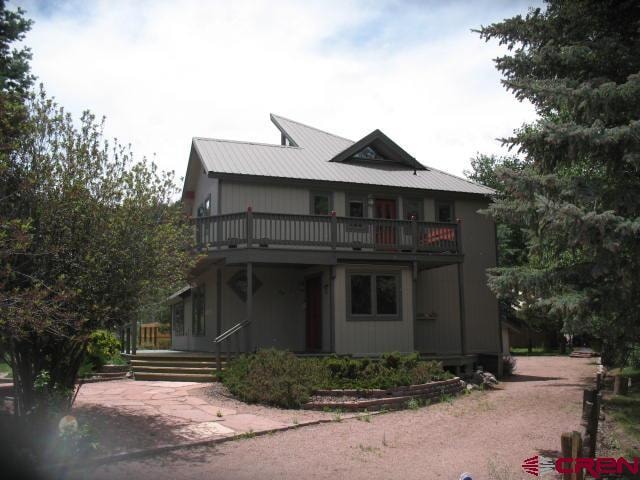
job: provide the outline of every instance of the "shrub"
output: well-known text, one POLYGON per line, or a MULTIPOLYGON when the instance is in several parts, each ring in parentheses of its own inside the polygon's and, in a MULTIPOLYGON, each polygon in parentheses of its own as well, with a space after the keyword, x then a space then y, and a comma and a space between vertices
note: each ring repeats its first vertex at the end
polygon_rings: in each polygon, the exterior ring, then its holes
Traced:
POLYGON ((503 365, 503 374, 504 376, 508 376, 512 375, 515 371, 517 367, 517 359, 514 357, 510 355, 506 355, 502 357, 503 365))
POLYGON ((222 380, 232 393, 244 401, 252 403, 265 403, 288 408, 298 407, 307 402, 313 391, 321 388, 334 389, 385 389, 451 378, 451 374, 443 370, 441 364, 435 361, 421 361, 418 354, 404 355, 397 353, 385 354, 381 360, 361 359, 333 356, 321 359, 311 358, 299 358, 289 352, 272 350, 262 350, 255 354, 241 356, 231 361, 224 372, 222 380))
POLYGON ((87 348, 87 355, 86 360, 92 364, 96 370, 107 364, 112 359, 119 356, 120 347, 120 343, 116 337, 112 332, 105 330, 95 330, 89 337, 89 342, 87 348))
POLYGON ((288 408, 297 408, 308 401, 312 393, 317 387, 325 382, 323 378, 327 371, 317 359, 301 359, 289 352, 270 349, 260 351, 252 355, 244 355, 230 362, 223 376, 223 381, 232 393, 244 401, 251 403, 263 403, 288 408))

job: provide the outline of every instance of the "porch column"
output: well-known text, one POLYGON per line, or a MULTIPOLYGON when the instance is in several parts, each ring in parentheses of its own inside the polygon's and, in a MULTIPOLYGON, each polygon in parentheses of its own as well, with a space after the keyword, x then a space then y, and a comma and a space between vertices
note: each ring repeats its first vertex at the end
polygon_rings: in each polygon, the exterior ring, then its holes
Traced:
POLYGON ((252 349, 251 334, 252 325, 251 324, 252 320, 253 298, 253 265, 250 261, 247 265, 247 294, 246 309, 247 307, 246 316, 248 323, 246 327, 245 326, 246 332, 245 338, 246 346, 246 352, 250 353, 252 349))
MULTIPOLYGON (((459 304, 460 330, 461 354, 466 355, 466 316, 464 290, 464 275, 463 262, 457 263, 458 282, 459 304)), ((462 233, 461 235, 462 220, 458 218, 456 232, 458 248, 459 253, 462 253, 462 233)))

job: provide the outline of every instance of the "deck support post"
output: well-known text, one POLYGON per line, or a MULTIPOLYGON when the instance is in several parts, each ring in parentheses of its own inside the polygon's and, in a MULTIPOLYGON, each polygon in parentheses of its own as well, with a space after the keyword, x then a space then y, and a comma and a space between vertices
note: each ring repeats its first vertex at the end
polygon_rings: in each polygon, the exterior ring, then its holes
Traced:
MULTIPOLYGON (((461 355, 466 355, 466 313, 465 307, 464 284, 464 273, 463 262, 457 263, 458 282, 459 304, 460 332, 461 355)), ((457 242, 458 252, 462 254, 462 236, 461 231, 462 223, 462 219, 457 219, 456 238, 457 242)))
MULTIPOLYGON (((416 347, 416 334, 417 312, 417 296, 418 274, 418 262, 414 261, 412 264, 412 290, 413 328, 413 344, 414 350, 418 350, 416 347)), ((413 223, 415 227, 415 220, 413 223)))
POLYGON ((247 266, 247 272, 246 270, 247 281, 246 316, 248 322, 245 328, 246 332, 245 340, 246 344, 246 353, 250 353, 252 349, 252 340, 251 335, 252 327, 251 323, 252 319, 253 301, 253 263, 248 261, 247 266))
POLYGON ((138 327, 137 320, 133 320, 131 326, 131 352, 134 356, 136 354, 138 337, 138 327))

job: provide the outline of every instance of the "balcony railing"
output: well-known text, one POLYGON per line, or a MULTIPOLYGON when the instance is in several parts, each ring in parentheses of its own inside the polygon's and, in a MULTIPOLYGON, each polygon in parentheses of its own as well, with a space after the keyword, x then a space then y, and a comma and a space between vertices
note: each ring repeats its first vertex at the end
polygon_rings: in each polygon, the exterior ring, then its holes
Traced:
POLYGON ((196 244, 197 249, 213 249, 276 246, 290 248, 304 248, 311 249, 419 252, 460 253, 460 223, 447 223, 425 222, 413 220, 398 220, 348 217, 339 217, 334 214, 326 216, 266 213, 253 212, 249 209, 245 212, 195 218, 196 244))

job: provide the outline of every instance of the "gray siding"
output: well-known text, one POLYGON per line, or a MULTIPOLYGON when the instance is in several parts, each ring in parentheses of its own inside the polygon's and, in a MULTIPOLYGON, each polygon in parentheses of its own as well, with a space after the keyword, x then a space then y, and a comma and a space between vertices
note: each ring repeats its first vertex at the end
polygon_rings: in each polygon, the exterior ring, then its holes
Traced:
MULTIPOLYGON (((335 291, 335 351, 339 354, 377 355, 389 351, 411 352, 414 348, 413 341, 413 331, 412 284, 411 271, 407 268, 401 269, 401 302, 402 316, 400 321, 347 321, 347 295, 346 272, 351 267, 339 264, 336 268, 335 291)), ((399 266, 368 266, 371 271, 379 272, 387 269, 398 270, 399 266)), ((353 267, 360 271, 365 267, 358 265, 353 267)))
POLYGON ((242 212, 247 210, 248 205, 252 207, 254 211, 270 213, 297 214, 309 214, 310 197, 308 189, 276 185, 256 184, 224 181, 220 183, 221 193, 221 214, 242 212))
POLYGON ((417 285, 417 308, 418 318, 415 325, 415 349, 424 353, 447 354, 457 354, 461 352, 460 338, 460 320, 457 267, 454 265, 420 272, 417 285))

